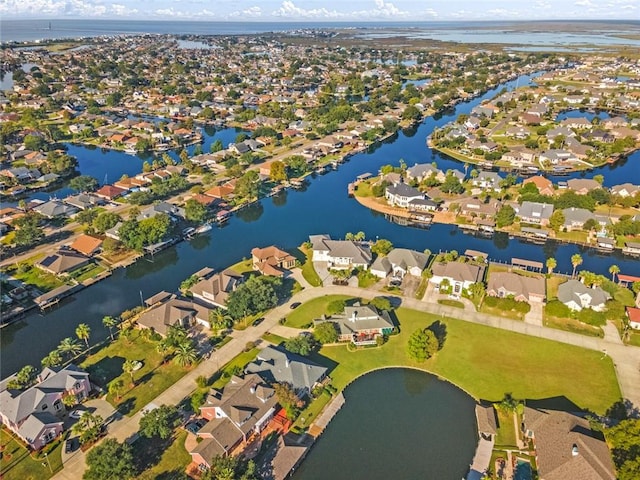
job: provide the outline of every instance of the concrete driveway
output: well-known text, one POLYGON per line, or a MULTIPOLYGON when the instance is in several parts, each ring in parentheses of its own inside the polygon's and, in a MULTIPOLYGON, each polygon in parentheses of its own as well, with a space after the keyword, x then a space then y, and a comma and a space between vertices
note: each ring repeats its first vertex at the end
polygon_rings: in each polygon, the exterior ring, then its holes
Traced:
POLYGON ((531 308, 529 312, 525 315, 524 320, 526 323, 539 326, 543 326, 543 313, 544 307, 542 303, 531 302, 530 304, 531 308))

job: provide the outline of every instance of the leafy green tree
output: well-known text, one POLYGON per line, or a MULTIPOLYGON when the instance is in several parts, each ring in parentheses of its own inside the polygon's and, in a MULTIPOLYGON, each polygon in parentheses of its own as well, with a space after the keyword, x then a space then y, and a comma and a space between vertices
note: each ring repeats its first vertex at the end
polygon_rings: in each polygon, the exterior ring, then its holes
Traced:
POLYGON ((311 336, 301 335, 286 340, 284 344, 285 349, 293 353, 298 354, 304 356, 308 356, 313 350, 315 346, 315 342, 311 336))
POLYGON ((228 313, 235 320, 273 308, 277 304, 279 296, 279 290, 282 285, 282 281, 276 277, 254 276, 240 286, 230 294, 227 301, 228 313))
POLYGON ((93 220, 92 224, 94 228, 97 232, 102 233, 116 226, 116 224, 122 219, 119 215, 113 212, 102 212, 93 220))
POLYGON ((163 405, 152 410, 144 412, 139 422, 140 432, 144 437, 159 437, 164 440, 168 439, 172 434, 179 421, 178 412, 175 406, 163 405))
POLYGON ((99 184, 98 180, 91 176, 87 175, 80 175, 73 178, 69 181, 69 187, 79 192, 89 192, 93 191, 97 188, 99 184))
POLYGON ((259 183, 260 181, 258 172, 254 170, 248 170, 243 176, 238 179, 236 186, 236 190, 237 194, 243 197, 246 197, 250 200, 254 199, 258 197, 259 189, 259 183))
POLYGON ((86 459, 88 469, 84 472, 83 480, 129 480, 134 478, 138 473, 133 454, 132 447, 126 443, 121 444, 112 438, 108 438, 99 445, 88 452, 86 459))
POLYGON ((316 340, 321 344, 333 343, 337 342, 338 338, 338 331, 336 325, 332 322, 324 322, 317 325, 314 329, 313 334, 316 340))
POLYGON ((298 397, 290 384, 282 382, 283 383, 275 383, 273 386, 278 402, 285 410, 289 419, 296 419, 299 413, 299 409, 303 406, 303 402, 298 397))
POLYGON ((440 187, 440 190, 445 193, 459 194, 464 192, 464 187, 461 183, 459 179, 451 172, 447 172, 446 176, 444 181, 440 187))
POLYGON ((37 373, 36 368, 30 365, 26 365, 19 370, 16 374, 16 376, 7 383, 7 388, 12 389, 16 389, 20 390, 28 387, 34 382, 37 373))
POLYGON ((381 311, 385 311, 390 312, 393 308, 389 299, 385 297, 379 296, 374 298, 368 303, 372 306, 381 311))
POLYGON ((509 205, 503 205, 496 215, 496 225, 501 228, 512 225, 514 223, 516 215, 515 209, 509 205))
POLYGON ((393 248, 392 242, 386 239, 379 239, 372 245, 371 250, 372 252, 380 256, 385 256, 389 254, 393 248))
POLYGON ((272 181, 277 182, 283 182, 288 180, 287 169, 285 163, 277 160, 271 163, 270 170, 270 177, 272 181))
POLYGON ((80 437, 80 444, 88 443, 96 440, 99 436, 103 426, 104 420, 101 416, 85 410, 80 418, 72 428, 72 432, 80 437))
POLYGON ((259 480, 260 476, 253 460, 247 460, 239 456, 217 456, 210 461, 211 468, 202 474, 201 480, 259 480))
POLYGON ((611 265, 609 269, 609 272, 612 276, 612 281, 615 281, 615 277, 617 276, 620 271, 620 268, 616 265, 611 265))
POLYGON ((439 342, 435 335, 431 330, 425 329, 418 329, 410 336, 407 347, 407 353, 410 358, 418 362, 422 362, 429 358, 436 353, 439 347, 439 342))
POLYGON ((204 221, 207 217, 207 211, 206 207, 195 199, 188 199, 185 205, 185 215, 186 219, 193 222, 200 223, 204 221))
POLYGON ((419 109, 413 105, 408 105, 405 109, 402 114, 402 118, 405 120, 410 120, 415 121, 420 119, 421 117, 421 113, 419 109))
POLYGON ((23 143, 24 143, 26 149, 34 151, 39 151, 44 150, 47 145, 46 140, 42 136, 33 134, 29 134, 24 137, 23 143))
POLYGON ((549 220, 549 224, 552 229, 557 232, 562 228, 565 222, 565 218, 564 214, 562 210, 555 210, 552 214, 549 220))
POLYGON ((32 246, 41 240, 44 236, 44 230, 38 225, 40 217, 37 213, 31 212, 27 212, 24 216, 17 219, 13 222, 13 226, 17 228, 14 238, 14 242, 17 246, 26 247, 32 246))
POLYGON ((87 349, 89 348, 89 341, 91 330, 91 329, 88 324, 82 323, 77 326, 75 332, 77 337, 85 342, 87 349))
POLYGON ((614 427, 605 430, 605 434, 609 444, 611 445, 611 451, 616 470, 618 480, 637 480, 640 469, 640 420, 636 419, 628 419, 624 420, 614 427))
POLYGON ((219 152, 220 151, 224 149, 223 144, 221 140, 219 139, 218 139, 212 143, 210 148, 210 152, 213 153, 219 152))
POLYGON ((124 383, 121 378, 117 378, 113 380, 108 384, 108 393, 117 401, 119 401, 122 395, 122 392, 124 388, 124 383))

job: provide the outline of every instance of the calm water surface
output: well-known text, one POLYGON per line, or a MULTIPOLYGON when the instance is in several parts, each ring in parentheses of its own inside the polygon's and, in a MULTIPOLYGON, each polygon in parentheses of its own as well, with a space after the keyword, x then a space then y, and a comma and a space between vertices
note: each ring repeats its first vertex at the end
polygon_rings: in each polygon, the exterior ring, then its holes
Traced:
POLYGON ((477 438, 473 399, 456 387, 427 373, 408 369, 388 369, 370 373, 357 380, 344 391, 346 403, 334 418, 292 478, 294 480, 414 480, 459 480, 466 475, 474 454, 477 438))

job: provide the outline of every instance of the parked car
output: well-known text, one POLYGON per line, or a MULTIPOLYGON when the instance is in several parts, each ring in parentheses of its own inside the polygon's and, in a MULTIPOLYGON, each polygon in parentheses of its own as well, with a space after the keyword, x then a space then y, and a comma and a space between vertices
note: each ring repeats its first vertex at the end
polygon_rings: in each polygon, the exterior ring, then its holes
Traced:
POLYGON ((86 411, 82 410, 74 410, 69 413, 69 417, 75 419, 80 419, 84 413, 86 411))
POLYGON ((256 319, 252 324, 253 327, 257 326, 263 322, 264 321, 264 317, 263 317, 256 319))
POLYGON ((295 302, 290 305, 290 309, 295 309, 301 305, 301 302, 295 302))
POLYGON ((76 450, 76 438, 74 437, 75 438, 70 438, 65 441, 65 453, 70 453, 76 450))

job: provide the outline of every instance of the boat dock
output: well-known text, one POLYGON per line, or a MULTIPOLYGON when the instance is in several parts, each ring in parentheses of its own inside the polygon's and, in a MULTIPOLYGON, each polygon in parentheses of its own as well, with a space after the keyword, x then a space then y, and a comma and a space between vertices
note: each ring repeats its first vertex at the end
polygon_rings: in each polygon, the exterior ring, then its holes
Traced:
POLYGON ((480 480, 489 467, 494 444, 493 435, 490 440, 481 435, 479 441, 469 472, 465 480, 480 480))
POLYGON ((308 433, 317 438, 326 428, 330 422, 345 403, 345 399, 342 393, 339 393, 324 409, 322 413, 310 427, 308 433))

